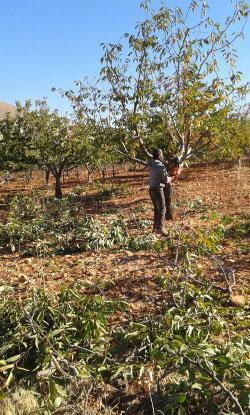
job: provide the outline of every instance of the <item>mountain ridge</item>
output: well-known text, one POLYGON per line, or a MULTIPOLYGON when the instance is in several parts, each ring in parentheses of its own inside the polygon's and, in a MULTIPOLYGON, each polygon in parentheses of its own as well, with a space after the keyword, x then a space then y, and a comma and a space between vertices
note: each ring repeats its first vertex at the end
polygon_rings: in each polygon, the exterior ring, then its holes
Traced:
POLYGON ((12 115, 14 115, 16 111, 16 107, 14 105, 4 102, 0 101, 0 119, 4 118, 8 112, 9 113, 12 115))

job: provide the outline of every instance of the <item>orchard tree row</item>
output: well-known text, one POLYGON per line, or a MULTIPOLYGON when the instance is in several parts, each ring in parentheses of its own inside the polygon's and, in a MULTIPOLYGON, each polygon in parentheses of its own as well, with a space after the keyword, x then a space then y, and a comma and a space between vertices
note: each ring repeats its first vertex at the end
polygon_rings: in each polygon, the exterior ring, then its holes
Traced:
POLYGON ((237 55, 235 47, 243 34, 249 8, 245 1, 239 0, 234 3, 230 14, 224 21, 216 22, 209 15, 209 4, 203 0, 192 0, 187 7, 171 9, 164 6, 152 11, 150 1, 145 1, 140 5, 146 18, 137 24, 133 33, 126 33, 118 44, 102 44, 103 54, 99 79, 92 82, 87 80, 75 82, 75 87, 69 91, 57 90, 63 98, 69 100, 72 109, 71 114, 62 116, 55 110, 51 111, 45 101, 37 101, 35 105, 28 101, 23 106, 18 102, 15 117, 8 116, 0 122, 0 168, 25 165, 38 166, 55 177, 55 195, 61 197, 61 178, 64 171, 83 165, 88 169, 89 174, 96 168, 103 168, 120 160, 131 159, 146 165, 153 147, 160 147, 169 155, 176 154, 182 163, 192 159, 238 157, 247 152, 249 126, 248 107, 241 106, 249 87, 241 83, 241 73, 236 69, 237 55))
POLYGON ((10 169, 20 170, 24 168, 35 166, 45 170, 47 179, 51 173, 55 179, 55 195, 58 199, 62 196, 61 181, 64 173, 77 167, 83 165, 87 168, 89 176, 96 169, 105 169, 107 165, 113 164, 119 162, 121 158, 120 154, 116 153, 114 146, 111 141, 107 131, 96 125, 90 119, 80 120, 73 120, 71 117, 59 115, 57 110, 51 111, 45 101, 37 101, 34 108, 32 108, 31 101, 27 101, 24 107, 17 103, 15 116, 8 116, 0 122, 1 141, 0 142, 1 153, 0 157, 1 169, 10 169))

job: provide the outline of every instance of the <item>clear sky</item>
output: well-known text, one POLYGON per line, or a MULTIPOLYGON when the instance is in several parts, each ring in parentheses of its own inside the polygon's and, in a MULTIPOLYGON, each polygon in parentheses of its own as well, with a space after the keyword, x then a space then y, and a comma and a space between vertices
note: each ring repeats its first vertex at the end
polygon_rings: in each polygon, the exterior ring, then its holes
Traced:
MULTIPOLYGON (((71 88, 74 80, 81 79, 86 76, 92 77, 99 74, 101 52, 100 42, 117 42, 123 33, 132 31, 136 22, 142 17, 142 12, 139 6, 141 0, 0 0, 0 101, 14 104, 16 100, 37 99, 47 97, 50 105, 64 111, 67 107, 66 103, 54 93, 50 91, 53 86, 65 89, 71 88)), ((237 44, 239 55, 238 69, 244 73, 244 80, 250 80, 250 26, 246 28, 245 40, 237 44)), ((212 9, 212 16, 219 19, 229 12, 231 0, 207 0, 212 9)), ((170 6, 187 4, 189 0, 167 0, 166 4, 170 6)), ((160 4, 160 0, 152 0, 153 7, 160 4)))

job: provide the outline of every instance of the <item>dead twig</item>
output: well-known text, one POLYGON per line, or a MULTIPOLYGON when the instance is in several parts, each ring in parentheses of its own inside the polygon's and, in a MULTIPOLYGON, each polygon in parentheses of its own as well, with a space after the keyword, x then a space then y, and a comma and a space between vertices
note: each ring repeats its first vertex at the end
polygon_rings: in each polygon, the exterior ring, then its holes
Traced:
POLYGON ((217 257, 208 252, 207 251, 208 256, 217 264, 226 282, 227 286, 227 290, 231 296, 232 292, 233 286, 234 288, 236 284, 235 273, 233 269, 224 266, 224 265, 217 257), (230 275, 232 279, 233 280, 231 284, 230 282, 230 275))

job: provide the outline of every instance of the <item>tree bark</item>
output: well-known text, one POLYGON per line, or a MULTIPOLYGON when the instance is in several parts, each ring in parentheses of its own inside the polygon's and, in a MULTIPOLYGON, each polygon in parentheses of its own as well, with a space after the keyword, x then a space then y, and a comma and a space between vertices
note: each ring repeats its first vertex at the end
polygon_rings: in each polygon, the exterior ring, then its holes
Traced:
POLYGON ((29 183, 32 177, 32 169, 28 169, 30 170, 26 170, 25 175, 25 180, 26 184, 30 184, 29 183))
POLYGON ((89 183, 93 180, 91 180, 91 176, 93 172, 93 170, 88 166, 86 166, 87 174, 88 177, 87 178, 88 183, 89 183))
POLYGON ((46 168, 45 175, 45 179, 47 186, 49 184, 50 170, 49 168, 46 168))
POLYGON ((115 176, 115 165, 112 165, 112 175, 114 179, 115 176))
POLYGON ((106 168, 105 167, 101 169, 102 173, 102 176, 105 181, 106 175, 106 168))
POLYGON ((60 199, 62 198, 62 194, 61 181, 61 173, 60 173, 55 176, 55 198, 60 199))

